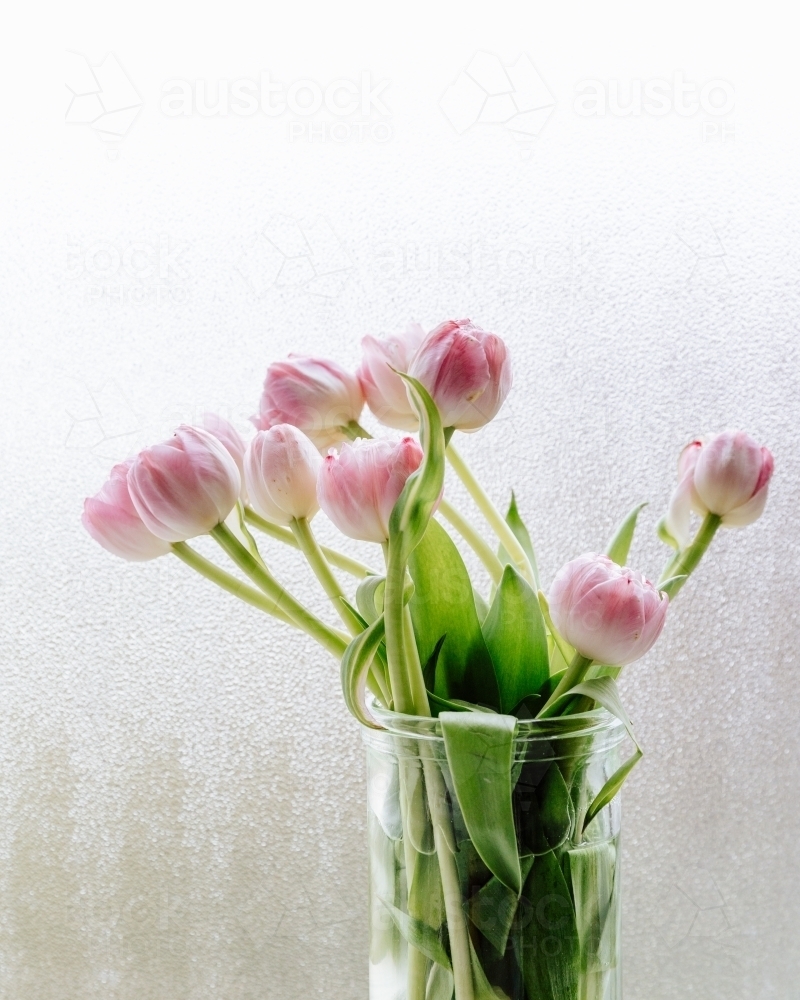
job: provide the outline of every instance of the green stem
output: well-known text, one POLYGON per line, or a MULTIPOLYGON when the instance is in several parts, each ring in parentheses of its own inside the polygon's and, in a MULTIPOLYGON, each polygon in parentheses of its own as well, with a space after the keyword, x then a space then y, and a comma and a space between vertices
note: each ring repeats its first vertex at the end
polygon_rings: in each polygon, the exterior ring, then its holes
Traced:
POLYGON ((454 836, 452 822, 447 803, 447 792, 443 776, 436 760, 431 758, 430 748, 420 741, 430 815, 434 831, 434 841, 438 858, 445 906, 455 986, 455 1000, 473 1000, 474 995, 471 966, 470 942, 454 853, 454 836))
MULTIPOLYGON (((274 524, 263 518, 250 508, 244 507, 244 516, 246 521, 266 534, 283 542, 295 548, 299 548, 299 543, 289 528, 274 524)), ((319 546, 328 563, 358 578, 363 578, 370 575, 377 575, 375 571, 362 563, 334 549, 324 546, 319 546)))
POLYGON ((223 522, 212 529, 210 533, 232 559, 273 601, 277 607, 291 618, 297 626, 314 638, 330 652, 340 660, 347 646, 347 639, 329 627, 309 611, 280 585, 277 581, 237 538, 234 534, 223 522))
POLYGON ((412 689, 405 649, 405 620, 403 600, 405 566, 389 548, 387 560, 387 569, 384 598, 385 641, 388 669, 394 707, 395 711, 404 714, 419 715, 429 715, 429 712, 418 712, 412 689))
POLYGON ((362 630, 361 624, 355 619, 344 602, 345 594, 331 570, 306 518, 293 519, 290 527, 302 551, 345 626, 353 636, 358 635, 362 630))
POLYGON ((260 610, 265 612, 292 626, 297 627, 292 618, 278 607, 276 603, 261 592, 252 588, 217 566, 182 541, 172 544, 172 552, 186 564, 221 588, 260 610))
POLYGON ((558 684, 552 694, 537 715, 539 719, 547 718, 556 714, 555 705, 559 698, 582 680, 593 661, 577 652, 576 652, 558 684))
POLYGON ((494 584, 499 585, 503 572, 503 566, 496 554, 478 532, 446 499, 442 498, 439 504, 438 511, 455 529, 470 546, 486 568, 494 584))
POLYGON ((415 715, 430 716, 430 710, 425 683, 409 606, 405 603, 403 612, 404 654, 405 652, 407 674, 409 678, 411 694, 415 709, 415 715))
POLYGON ((512 563, 534 589, 539 589, 532 567, 524 550, 501 514, 497 509, 451 442, 446 453, 451 465, 490 525, 508 554, 512 563))
MULTIPOLYGON (((681 577, 685 578, 675 580, 664 589, 670 599, 673 600, 697 565, 708 548, 721 523, 721 517, 715 514, 707 513, 693 541, 681 554, 676 563, 672 559, 668 565, 670 578, 681 577)), ((659 585, 668 578, 663 575, 659 585)))
POLYGON ((366 439, 371 439, 373 436, 356 421, 354 420, 345 425, 341 426, 340 429, 345 436, 351 441, 361 438, 366 439))

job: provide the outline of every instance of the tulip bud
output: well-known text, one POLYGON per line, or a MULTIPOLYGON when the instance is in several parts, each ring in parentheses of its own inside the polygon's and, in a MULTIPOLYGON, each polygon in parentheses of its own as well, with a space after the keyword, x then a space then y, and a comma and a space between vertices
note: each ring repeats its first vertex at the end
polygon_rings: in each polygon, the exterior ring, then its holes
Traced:
POLYGON ((127 477, 132 461, 113 466, 109 479, 95 496, 85 500, 82 522, 87 531, 102 547, 116 555, 131 561, 146 561, 168 553, 171 545, 150 532, 135 509, 128 490, 127 477))
POLYGON ((345 440, 347 425, 358 420, 364 405, 364 396, 358 379, 335 362, 329 360, 291 355, 287 360, 269 365, 261 397, 259 414, 251 419, 258 430, 266 430, 277 424, 288 423, 300 428, 320 450, 345 440))
POLYGON ((476 430, 490 421, 498 412, 511 388, 512 378, 510 359, 506 346, 501 338, 472 324, 470 320, 446 321, 428 335, 414 357, 409 373, 423 384, 437 405, 445 428, 452 427, 464 431, 476 430))
POLYGON ((243 464, 246 447, 245 441, 236 429, 229 421, 217 414, 211 413, 204 413, 201 422, 202 427, 210 433, 222 443, 234 460, 241 475, 243 476, 243 464))
POLYGON ((669 603, 667 596, 659 591, 638 572, 617 565, 605 555, 588 554, 571 561, 559 571, 552 583, 549 598, 551 616, 558 632, 582 655, 602 664, 621 666, 640 658, 650 649, 662 631, 669 603))
POLYGON ((407 328, 404 334, 391 336, 382 340, 368 335, 362 339, 363 358, 357 374, 368 406, 380 422, 390 427, 403 430, 416 430, 418 426, 418 417, 408 397, 406 384, 396 372, 408 372, 412 359, 426 336, 420 324, 412 323, 407 328))
POLYGON ((257 512, 274 523, 288 525, 295 518, 312 518, 319 508, 317 497, 317 481, 322 458, 310 439, 297 428, 288 424, 279 424, 266 431, 260 431, 250 443, 245 456, 245 481, 249 501, 257 512))
POLYGON ((221 442, 206 430, 182 425, 170 440, 142 451, 134 461, 128 473, 128 485, 132 501, 143 522, 158 537, 170 542, 182 541, 209 531, 225 519, 235 505, 240 492, 241 480, 235 461, 221 442))
POLYGON ((324 459, 318 482, 317 494, 320 506, 335 525, 345 534, 355 539, 382 543, 388 539, 390 516, 408 478, 419 467, 423 454, 417 441, 411 437, 405 437, 398 442, 375 439, 343 444, 340 455, 332 452, 324 459))
POLYGON ((724 527, 741 527, 756 521, 763 512, 774 465, 772 453, 744 432, 724 432, 706 441, 696 440, 685 447, 679 459, 679 482, 671 498, 665 521, 667 528, 683 549, 690 540, 690 510, 702 516, 709 513, 719 516, 724 527))

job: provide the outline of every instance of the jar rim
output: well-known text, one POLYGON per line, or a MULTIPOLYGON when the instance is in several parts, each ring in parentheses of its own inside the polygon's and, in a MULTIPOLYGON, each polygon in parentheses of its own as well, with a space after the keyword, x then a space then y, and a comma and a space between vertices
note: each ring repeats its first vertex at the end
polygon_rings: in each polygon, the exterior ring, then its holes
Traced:
MULTIPOLYGON (((538 741, 547 742, 556 738, 560 740, 605 734, 612 737, 617 736, 622 740, 625 734, 624 722, 602 707, 590 711, 562 717, 553 717, 546 719, 517 719, 514 743, 534 743, 538 741)), ((377 698, 368 693, 366 698, 368 711, 382 728, 378 730, 362 725, 363 739, 368 740, 370 736, 377 736, 382 730, 390 735, 408 737, 421 740, 443 742, 441 724, 438 719, 398 713, 384 707, 377 698)))

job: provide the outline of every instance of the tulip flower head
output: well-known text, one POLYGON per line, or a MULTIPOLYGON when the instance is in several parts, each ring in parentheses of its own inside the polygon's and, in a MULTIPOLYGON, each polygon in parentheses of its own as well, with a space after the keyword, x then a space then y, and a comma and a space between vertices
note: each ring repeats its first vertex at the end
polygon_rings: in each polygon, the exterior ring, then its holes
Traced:
POLYGON ((204 429, 182 425, 168 441, 143 450, 135 459, 128 472, 128 486, 133 504, 146 527, 154 534, 168 542, 183 541, 209 531, 225 519, 237 502, 241 486, 241 478, 235 462, 227 449, 215 436, 204 429))
POLYGON ((241 475, 243 475, 243 466, 246 444, 242 437, 236 429, 229 421, 217 414, 211 413, 205 413, 201 420, 201 426, 219 440, 228 451, 234 460, 241 475))
POLYGON ((512 378, 510 359, 505 343, 499 336, 485 331, 466 320, 444 322, 428 335, 418 350, 409 369, 409 374, 418 379, 430 393, 440 412, 443 425, 465 431, 473 431, 485 425, 497 414, 511 388, 512 378))
POLYGON ((319 508, 317 497, 317 483, 319 471, 323 460, 311 440, 297 428, 289 424, 279 424, 266 431, 260 431, 250 443, 245 456, 245 482, 249 501, 257 512, 274 523, 286 525, 299 518, 311 519, 319 508))
POLYGON ((262 392, 259 414, 251 419, 258 430, 266 430, 277 424, 288 423, 300 428, 321 451, 347 438, 346 426, 358 420, 364 405, 364 396, 358 378, 333 361, 309 357, 290 355, 289 359, 269 365, 262 392))
POLYGON ((95 496, 85 500, 82 522, 88 533, 105 549, 129 561, 146 561, 168 553, 170 549, 170 544, 152 533, 145 525, 134 506, 129 493, 127 478, 132 461, 114 465, 109 479, 95 496))
POLYGON ((763 513, 774 465, 773 455, 745 432, 722 432, 707 441, 694 440, 682 450, 678 468, 679 482, 671 498, 665 522, 668 531, 682 549, 690 540, 690 511, 703 516, 709 513, 719 516, 724 527, 741 527, 756 521, 763 513))
POLYGON ((395 335, 382 340, 368 335, 362 339, 363 358, 357 374, 368 406, 379 421, 387 426, 402 430, 416 430, 418 426, 418 417, 409 399, 405 382, 396 372, 408 372, 413 358, 425 338, 425 332, 419 324, 411 323, 403 334, 395 335))
POLYGON ((340 454, 331 452, 324 460, 319 479, 317 493, 320 507, 343 533, 355 539, 382 543, 388 539, 390 516, 408 478, 419 466, 422 459, 422 449, 413 437, 405 437, 397 442, 375 439, 343 444, 340 454))
POLYGON ((550 609, 553 621, 560 634, 582 655, 603 664, 621 666, 640 658, 651 648, 663 629, 669 602, 665 594, 661 593, 640 573, 618 565, 604 554, 586 554, 566 564, 555 577, 549 595, 550 609))

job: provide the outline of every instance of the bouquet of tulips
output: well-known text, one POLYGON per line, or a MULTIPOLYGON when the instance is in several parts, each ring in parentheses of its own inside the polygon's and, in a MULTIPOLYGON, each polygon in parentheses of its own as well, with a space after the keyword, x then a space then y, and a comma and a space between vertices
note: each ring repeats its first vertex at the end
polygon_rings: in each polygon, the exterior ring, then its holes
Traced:
POLYGON ((745 433, 729 432, 688 444, 678 459, 678 482, 657 531, 670 550, 657 586, 625 564, 642 504, 627 515, 602 553, 583 554, 560 569, 546 592, 541 589, 534 548, 513 496, 503 516, 456 449, 455 432, 474 432, 495 418, 512 386, 510 356, 502 339, 462 319, 443 323, 426 335, 418 325, 385 340, 365 337, 361 367, 354 375, 331 360, 293 356, 268 368, 253 438, 246 444, 227 420, 211 415, 112 469, 109 481, 85 504, 83 524, 102 547, 131 561, 172 554, 228 592, 315 639, 340 662, 345 704, 364 727, 370 752, 371 974, 372 1000, 525 1000, 616 1000, 618 993, 618 790, 641 754, 615 682, 621 668, 647 653, 664 627, 669 606, 721 527, 741 527, 763 512, 773 466, 772 455, 745 433), (268 567, 263 540, 299 547, 336 613, 333 625, 292 596, 268 567), (339 550, 319 544, 310 524, 320 509, 346 537, 378 544, 384 567, 379 573, 339 550), (443 493, 448 463, 464 485, 495 539, 487 540, 443 493), (484 566, 492 585, 483 594, 471 579, 456 543, 466 543, 484 566), (205 533, 214 537, 238 574, 202 556, 188 541, 205 533), (359 423, 365 403, 379 423, 405 434, 373 438, 359 423), (598 751, 598 739, 613 750, 628 734, 635 749, 624 763, 598 751))

